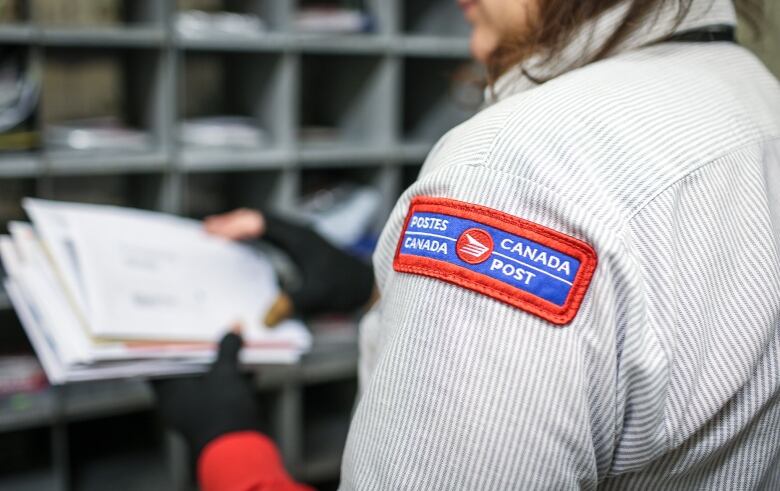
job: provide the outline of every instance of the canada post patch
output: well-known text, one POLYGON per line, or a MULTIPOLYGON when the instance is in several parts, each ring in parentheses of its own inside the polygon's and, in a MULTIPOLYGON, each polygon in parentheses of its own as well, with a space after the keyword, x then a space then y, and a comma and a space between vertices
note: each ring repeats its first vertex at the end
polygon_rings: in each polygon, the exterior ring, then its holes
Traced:
POLYGON ((394 260, 395 271, 433 277, 483 294, 543 318, 557 325, 569 324, 576 315, 590 282, 597 263, 597 257, 591 246, 577 239, 540 225, 485 207, 448 199, 425 197, 418 197, 412 201, 403 229, 394 260))

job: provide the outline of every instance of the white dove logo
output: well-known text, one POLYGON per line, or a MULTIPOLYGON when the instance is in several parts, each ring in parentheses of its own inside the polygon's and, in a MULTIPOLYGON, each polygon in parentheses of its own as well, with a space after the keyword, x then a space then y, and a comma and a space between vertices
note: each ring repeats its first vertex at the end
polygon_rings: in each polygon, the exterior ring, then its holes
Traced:
POLYGON ((471 264, 478 264, 483 262, 488 259, 492 253, 494 248, 492 237, 485 230, 473 228, 464 232, 457 241, 456 248, 458 257, 465 262, 471 264))
POLYGON ((465 236, 468 242, 468 244, 461 247, 460 251, 466 254, 470 255, 474 257, 479 257, 483 255, 489 248, 489 247, 483 244, 477 240, 467 233, 465 236))

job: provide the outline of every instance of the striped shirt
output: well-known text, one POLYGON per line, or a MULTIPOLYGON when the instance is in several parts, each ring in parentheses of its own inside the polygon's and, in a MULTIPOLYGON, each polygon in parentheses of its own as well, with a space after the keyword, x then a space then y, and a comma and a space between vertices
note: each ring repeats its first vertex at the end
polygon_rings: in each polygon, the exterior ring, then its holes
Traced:
MULTIPOLYGON (((400 198, 382 234, 373 262, 382 299, 361 323, 361 396, 350 430, 342 470, 342 489, 780 489, 780 132, 780 85, 752 55, 733 43, 646 43, 667 34, 669 19, 659 21, 606 60, 571 70, 533 89, 517 70, 506 75, 495 87, 496 102, 443 137, 427 159, 419 178, 400 198), (420 196, 447 198, 480 205, 533 222, 588 243, 597 253, 598 264, 577 316, 564 328, 480 293, 435 278, 394 271, 393 261, 411 201, 420 196)), ((681 30, 703 25, 735 23, 730 2, 697 0, 681 30)), ((606 31, 614 20, 605 19, 593 28, 606 31)))

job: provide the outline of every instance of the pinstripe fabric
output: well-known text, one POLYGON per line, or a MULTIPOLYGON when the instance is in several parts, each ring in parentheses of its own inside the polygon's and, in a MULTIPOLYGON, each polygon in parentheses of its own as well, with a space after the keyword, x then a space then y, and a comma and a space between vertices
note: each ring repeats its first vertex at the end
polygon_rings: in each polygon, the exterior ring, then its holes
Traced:
MULTIPOLYGON (((610 59, 571 71, 535 89, 516 93, 524 84, 501 81, 497 102, 447 134, 430 154, 419 179, 399 200, 382 236, 373 261, 382 298, 361 324, 361 399, 351 426, 342 471, 342 489, 779 489, 780 472, 780 87, 762 65, 743 49, 729 44, 667 44, 626 50, 610 59), (416 196, 446 197, 480 204, 547 226, 590 243, 598 252, 599 264, 578 316, 566 328, 556 328, 541 319, 477 293, 430 278, 393 272, 392 259, 410 200, 416 196)), ((699 9, 700 21, 719 19, 730 10, 721 0, 713 10, 699 9)))

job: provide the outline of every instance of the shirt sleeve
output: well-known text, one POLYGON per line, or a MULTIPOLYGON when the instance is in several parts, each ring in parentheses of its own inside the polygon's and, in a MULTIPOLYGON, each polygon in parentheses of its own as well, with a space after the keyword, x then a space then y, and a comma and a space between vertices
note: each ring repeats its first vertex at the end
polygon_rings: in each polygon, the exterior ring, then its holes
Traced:
POLYGON ((372 311, 376 324, 376 360, 352 422, 342 470, 342 489, 593 489, 608 473, 621 423, 619 378, 620 340, 632 304, 623 291, 634 281, 624 263, 619 237, 593 211, 543 186, 480 165, 447 167, 421 179, 402 197, 385 230, 374 263, 385 272, 379 275, 382 302, 372 311), (535 223, 590 244, 598 256, 598 265, 576 316, 568 325, 559 326, 539 316, 451 280, 393 270, 393 262, 412 199, 433 196, 482 206, 535 223))
POLYGON ((198 460, 198 479, 202 491, 313 491, 309 487, 295 482, 285 471, 277 448, 269 438, 257 432, 247 431, 226 434, 214 440, 205 447, 198 460))

